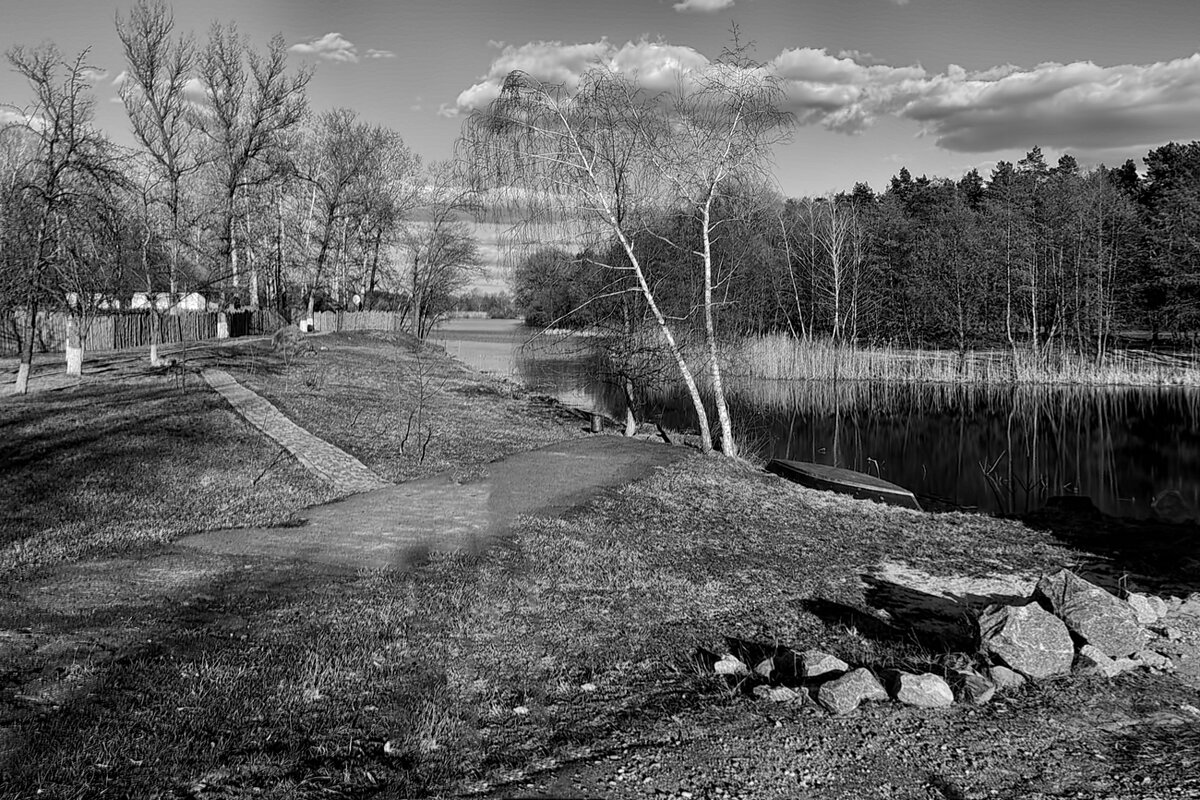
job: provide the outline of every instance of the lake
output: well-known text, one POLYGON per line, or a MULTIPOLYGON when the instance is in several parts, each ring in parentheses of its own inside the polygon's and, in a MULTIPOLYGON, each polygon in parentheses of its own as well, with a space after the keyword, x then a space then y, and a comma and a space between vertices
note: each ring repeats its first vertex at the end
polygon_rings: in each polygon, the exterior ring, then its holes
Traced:
MULTIPOLYGON (((730 376, 728 392, 735 423, 745 445, 764 458, 785 458, 841 466, 879 476, 939 502, 991 512, 1014 513, 1038 509, 1051 495, 1084 494, 1106 513, 1122 517, 1200 520, 1200 390, 1190 388, 1114 388, 974 386, 935 384, 743 380, 730 376)), ((619 417, 624 412, 619 392, 594 380, 586 339, 542 335, 511 320, 453 320, 440 327, 433 337, 453 355, 479 370, 512 377, 567 404, 619 417)), ((654 400, 668 427, 684 428, 692 422, 688 404, 682 394, 654 400)))

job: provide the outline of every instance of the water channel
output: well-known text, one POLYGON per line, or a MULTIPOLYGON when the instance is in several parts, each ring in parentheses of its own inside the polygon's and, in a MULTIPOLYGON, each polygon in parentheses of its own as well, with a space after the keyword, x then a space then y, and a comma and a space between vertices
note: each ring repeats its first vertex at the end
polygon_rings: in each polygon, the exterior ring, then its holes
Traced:
MULTIPOLYGON (((873 474, 945 503, 992 512, 1017 513, 1036 509, 1054 495, 1084 495, 1108 515, 1200 522, 1200 390, 1192 388, 1114 388, 974 386, 857 382, 729 380, 729 395, 738 430, 757 455, 830 464, 873 474)), ((481 370, 515 378, 570 405, 615 415, 622 410, 620 392, 597 382, 585 339, 539 336, 516 320, 451 320, 434 337, 452 355, 481 370)), ((678 397, 659 399, 658 408, 667 426, 687 427, 688 404, 678 397)))

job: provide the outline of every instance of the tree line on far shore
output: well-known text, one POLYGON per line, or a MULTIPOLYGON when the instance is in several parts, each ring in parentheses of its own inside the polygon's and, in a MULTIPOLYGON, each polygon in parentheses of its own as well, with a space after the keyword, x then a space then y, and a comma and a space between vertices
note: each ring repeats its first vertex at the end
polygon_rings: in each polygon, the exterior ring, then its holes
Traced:
MULTIPOLYGON (((1200 142, 1167 144, 1148 152, 1143 173, 1131 159, 1118 168, 1081 169, 1074 157, 1063 154, 1052 167, 1037 146, 1015 164, 1001 160, 986 178, 973 169, 958 180, 918 177, 901 168, 881 194, 862 182, 835 196, 794 199, 728 196, 716 208, 725 225, 713 243, 721 270, 717 320, 726 337, 785 332, 798 339, 821 339, 844 343, 970 348, 1002 346, 1039 352, 1048 348, 1102 358, 1116 336, 1133 331, 1192 340, 1200 330, 1200 142)), ((515 266, 515 301, 530 324, 587 327, 613 319, 628 300, 611 271, 594 267, 619 255, 614 247, 581 251, 550 247, 530 254, 515 266)), ((687 214, 663 215, 635 238, 669 312, 684 318, 700 307, 700 283, 687 261, 699 243, 694 220, 687 214)))

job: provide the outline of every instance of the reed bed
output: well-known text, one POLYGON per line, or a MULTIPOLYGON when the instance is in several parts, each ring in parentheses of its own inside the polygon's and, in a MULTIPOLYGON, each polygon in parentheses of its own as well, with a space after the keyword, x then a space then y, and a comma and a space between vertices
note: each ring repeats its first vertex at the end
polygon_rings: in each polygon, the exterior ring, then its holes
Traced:
POLYGON ((822 340, 806 341, 783 335, 767 335, 740 340, 729 349, 726 368, 731 375, 762 380, 826 380, 985 384, 1024 384, 1110 386, 1200 386, 1200 360, 1195 353, 1160 353, 1138 350, 1113 350, 1100 359, 1056 351, 1037 354, 1019 349, 1014 365, 1012 354, 1006 350, 969 351, 962 353, 946 350, 910 350, 891 347, 859 347, 822 340))

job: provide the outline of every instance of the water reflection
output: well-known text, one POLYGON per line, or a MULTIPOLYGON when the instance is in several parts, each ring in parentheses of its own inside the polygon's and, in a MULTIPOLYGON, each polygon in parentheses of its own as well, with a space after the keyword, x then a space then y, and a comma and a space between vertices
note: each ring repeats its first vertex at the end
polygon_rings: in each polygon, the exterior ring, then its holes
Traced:
MULTIPOLYGON (((987 511, 1011 513, 1037 509, 1052 495, 1087 495, 1104 512, 1118 516, 1181 521, 1200 517, 1200 390, 1182 389, 973 386, 855 382, 753 381, 729 380, 731 407, 744 442, 762 456, 812 461, 868 472, 901 485, 921 495, 987 511)), ((602 371, 587 342, 575 338, 531 337, 533 332, 513 321, 459 320, 439 333, 447 350, 477 368, 512 376, 569 404, 618 416, 623 410, 619 391, 596 380, 602 371)), ((646 398, 654 415, 673 428, 692 425, 689 402, 681 395, 646 398)))
POLYGON ((1144 518, 1194 519, 1200 500, 1200 391, 1181 389, 965 386, 864 383, 756 382, 732 386, 737 415, 748 434, 765 442, 768 456, 833 464, 875 474, 922 494, 989 511, 1022 512, 1039 508, 1051 495, 1084 494, 1107 514, 1144 518))

